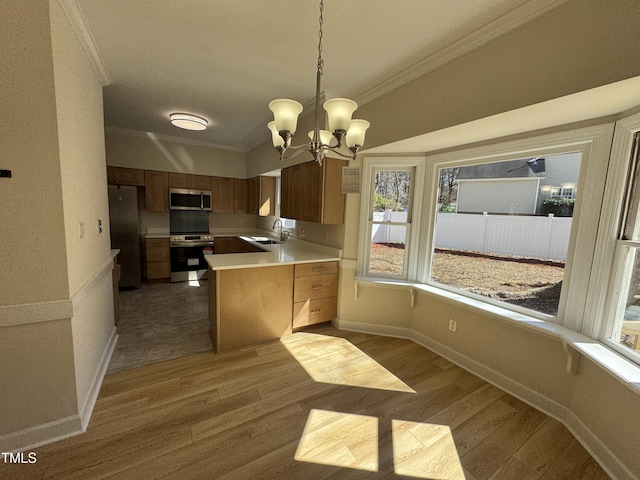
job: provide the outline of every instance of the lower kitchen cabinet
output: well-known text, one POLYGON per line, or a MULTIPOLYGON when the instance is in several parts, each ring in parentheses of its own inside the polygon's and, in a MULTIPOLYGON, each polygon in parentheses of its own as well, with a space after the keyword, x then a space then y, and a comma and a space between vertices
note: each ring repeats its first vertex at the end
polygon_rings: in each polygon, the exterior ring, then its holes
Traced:
POLYGON ((147 277, 148 280, 168 279, 171 275, 170 252, 170 243, 169 238, 145 238, 145 253, 147 277))
POLYGON ((210 335, 217 353, 228 351, 277 339, 291 334, 292 325, 291 320, 293 280, 293 265, 243 268, 213 271, 209 270, 209 299, 210 335))
POLYGON ((294 330, 306 326, 333 320, 337 314, 338 270, 338 262, 317 262, 319 263, 295 264, 293 319, 292 325, 294 330))

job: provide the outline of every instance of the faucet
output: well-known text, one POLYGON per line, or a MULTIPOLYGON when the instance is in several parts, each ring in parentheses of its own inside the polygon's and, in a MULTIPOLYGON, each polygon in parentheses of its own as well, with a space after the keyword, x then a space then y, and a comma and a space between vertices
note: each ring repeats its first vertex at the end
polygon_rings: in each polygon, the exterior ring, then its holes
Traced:
POLYGON ((284 233, 282 220, 278 217, 274 222, 272 228, 273 229, 277 231, 278 225, 280 229, 280 241, 284 241, 286 240, 288 235, 285 231, 284 233))

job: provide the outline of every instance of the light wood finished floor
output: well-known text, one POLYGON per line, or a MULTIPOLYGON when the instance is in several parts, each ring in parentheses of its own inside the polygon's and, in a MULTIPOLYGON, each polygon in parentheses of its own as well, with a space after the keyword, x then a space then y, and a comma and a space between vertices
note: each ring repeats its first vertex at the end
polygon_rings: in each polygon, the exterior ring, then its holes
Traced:
POLYGON ((217 355, 208 352, 111 374, 105 378, 87 433, 36 449, 37 463, 30 465, 0 465, 0 479, 47 479, 221 479, 230 480, 287 479, 304 480, 331 479, 426 478, 444 480, 605 479, 609 478, 570 433, 556 421, 411 341, 346 332, 324 325, 257 348, 217 355))

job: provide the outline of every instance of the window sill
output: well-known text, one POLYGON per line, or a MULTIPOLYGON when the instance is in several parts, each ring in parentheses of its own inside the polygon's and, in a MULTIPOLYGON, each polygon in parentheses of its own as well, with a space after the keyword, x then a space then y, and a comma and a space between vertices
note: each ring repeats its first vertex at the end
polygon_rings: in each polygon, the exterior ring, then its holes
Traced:
POLYGON ((567 371, 572 374, 577 375, 580 356, 583 355, 598 365, 640 396, 640 366, 627 359, 596 340, 557 324, 516 312, 429 285, 406 281, 363 277, 355 277, 355 300, 357 301, 359 286, 386 288, 396 288, 409 290, 411 297, 411 306, 415 306, 415 297, 416 293, 436 296, 440 299, 451 303, 488 314, 500 320, 561 341, 567 354, 567 371))

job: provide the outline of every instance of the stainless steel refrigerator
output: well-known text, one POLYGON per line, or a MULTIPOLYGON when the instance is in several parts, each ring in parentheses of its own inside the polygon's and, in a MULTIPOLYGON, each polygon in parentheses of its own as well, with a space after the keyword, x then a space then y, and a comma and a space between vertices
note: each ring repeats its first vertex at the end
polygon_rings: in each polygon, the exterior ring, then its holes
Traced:
POLYGON ((119 288, 139 288, 141 283, 141 270, 140 241, 138 215, 138 201, 137 186, 124 186, 108 185, 111 249, 119 249, 118 262, 121 267, 121 272, 119 284, 119 288))

